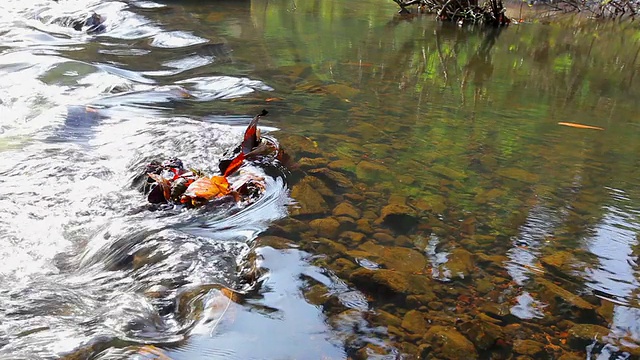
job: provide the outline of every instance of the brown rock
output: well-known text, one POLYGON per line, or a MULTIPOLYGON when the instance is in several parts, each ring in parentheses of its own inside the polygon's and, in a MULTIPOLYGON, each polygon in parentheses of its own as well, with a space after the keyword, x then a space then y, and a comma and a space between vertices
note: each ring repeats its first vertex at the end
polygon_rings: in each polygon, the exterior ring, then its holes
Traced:
POLYGON ((431 292, 423 295, 410 295, 406 297, 406 302, 409 307, 416 308, 427 305, 436 300, 437 298, 435 294, 431 292))
POLYGON ((300 159, 297 163, 301 169, 305 169, 305 170, 318 168, 326 166, 328 164, 328 160, 324 158, 311 158, 305 157, 300 159))
POLYGON ((340 227, 340 223, 334 218, 328 217, 329 218, 317 219, 313 220, 309 222, 310 227, 316 231, 318 235, 323 237, 332 238, 336 236, 340 227))
POLYGON ((390 326, 388 325, 399 327, 402 323, 402 319, 390 313, 383 310, 377 310, 376 313, 375 317, 378 322, 385 326, 390 326))
POLYGON ((277 138, 285 150, 294 158, 300 159, 304 157, 318 157, 321 153, 317 146, 316 142, 309 138, 304 136, 288 134, 283 134, 277 138))
POLYGON ((351 272, 357 268, 358 268, 358 265, 351 261, 347 259, 343 258, 338 258, 333 262, 332 267, 341 278, 347 278, 351 272))
POLYGON ((356 228, 356 224, 355 220, 350 217, 344 216, 338 216, 334 218, 341 224, 341 229, 347 230, 347 229, 351 230, 356 228))
POLYGON ((526 355, 534 357, 538 356, 544 352, 544 344, 531 340, 521 340, 519 339, 514 341, 513 348, 514 352, 518 354, 526 355))
POLYGON ((416 250, 407 248, 382 246, 369 241, 360 245, 358 248, 369 254, 365 257, 384 266, 386 269, 399 271, 409 273, 416 273, 422 271, 426 265, 426 259, 424 255, 416 250))
POLYGON ((364 234, 356 232, 350 231, 346 231, 341 233, 339 237, 342 239, 346 239, 352 244, 358 244, 362 242, 366 237, 364 234))
POLYGON ((565 353, 558 358, 558 360, 583 360, 586 358, 576 353, 565 353))
POLYGON ((526 183, 533 184, 538 182, 539 176, 537 175, 518 168, 501 168, 496 171, 498 175, 511 179, 519 181, 526 183))
POLYGON ((355 163, 349 160, 341 159, 342 160, 337 160, 333 161, 328 164, 328 168, 332 170, 346 172, 355 172, 356 167, 355 163))
POLYGON ((370 220, 366 219, 360 219, 356 221, 356 229, 361 232, 367 234, 371 234, 373 231, 370 220))
POLYGON ((507 317, 511 316, 510 310, 510 306, 505 303, 488 302, 484 304, 478 309, 485 313, 489 316, 493 318, 501 320, 505 320, 507 317))
POLYGON ((317 284, 313 286, 303 294, 308 303, 315 305, 321 305, 325 303, 330 296, 328 289, 325 285, 317 284))
POLYGON ((414 228, 418 222, 418 215, 416 211, 407 205, 395 203, 393 203, 386 206, 381 209, 380 217, 374 222, 377 224, 383 224, 396 231, 407 232, 414 228))
POLYGON ((466 179, 467 175, 460 171, 458 171, 440 164, 434 164, 430 169, 431 172, 436 173, 452 180, 461 180, 466 179))
POLYGON ((585 268, 581 264, 576 258, 573 254, 567 251, 557 251, 552 254, 545 256, 540 259, 541 264, 547 269, 554 272, 559 273, 563 275, 570 275, 575 270, 581 270, 585 268))
POLYGON ((359 180, 366 181, 378 181, 388 179, 392 179, 393 176, 389 169, 383 165, 366 161, 360 161, 356 167, 356 175, 359 180))
POLYGON ((398 247, 385 247, 379 257, 374 258, 376 262, 382 264, 385 268, 410 273, 415 273, 420 272, 426 267, 426 259, 423 254, 413 249, 398 247))
POLYGON ((365 360, 370 359, 374 357, 387 354, 387 352, 383 348, 369 343, 355 352, 355 360, 365 360))
POLYGON ((473 257, 471 253, 461 248, 456 248, 451 252, 445 265, 447 269, 451 272, 451 276, 455 278, 456 277, 463 279, 468 278, 473 271, 475 267, 473 257))
POLYGON ((419 334, 423 334, 427 331, 428 327, 428 323, 421 312, 414 310, 409 310, 403 318, 401 326, 405 329, 413 333, 419 334))
POLYGON ((406 292, 409 286, 409 283, 406 278, 405 274, 395 271, 382 269, 372 270, 361 268, 350 274, 350 281, 361 287, 376 291, 389 292, 398 294, 402 294, 406 292))
POLYGON ((578 347, 582 347, 586 346, 594 341, 602 342, 604 337, 610 334, 610 329, 598 325, 590 324, 577 324, 569 329, 569 341, 572 346, 578 347))
POLYGON ((475 345, 479 349, 486 350, 492 347, 498 339, 503 338, 504 335, 503 328, 491 322, 484 321, 478 318, 463 324, 462 323, 461 330, 475 345))
POLYGON ((379 242, 383 244, 393 244, 395 239, 394 238, 394 237, 386 233, 378 232, 373 235, 373 238, 379 242))
POLYGON ((289 239, 283 237, 275 236, 262 236, 258 238, 260 246, 270 246, 277 249, 282 249, 289 248, 293 241, 289 239))
POLYGON ((297 204, 292 207, 291 212, 292 216, 301 215, 314 215, 328 213, 329 208, 323 197, 310 185, 306 182, 303 181, 293 186, 291 193, 291 197, 296 200, 297 204))
POLYGON ((576 307, 580 309, 588 310, 592 310, 597 307, 583 299, 579 296, 574 294, 547 280, 540 277, 536 277, 536 282, 542 286, 545 293, 545 297, 550 298, 554 298, 559 299, 576 307))
POLYGON ((362 202, 367 198, 364 196, 359 194, 349 193, 344 195, 345 198, 354 202, 358 203, 362 202))
POLYGON ((333 215, 336 216, 347 216, 352 218, 356 220, 360 218, 361 216, 361 211, 349 202, 342 202, 335 207, 333 211, 333 215))
POLYGON ((336 187, 346 189, 353 188, 353 183, 349 178, 343 174, 339 172, 331 170, 327 168, 319 168, 317 169, 309 170, 309 173, 313 174, 318 177, 324 179, 326 183, 335 188, 336 187))
POLYGON ((316 251, 327 254, 344 254, 347 252, 347 248, 343 245, 334 241, 324 238, 318 238, 315 242, 318 246, 316 247, 316 251))
POLYGON ((424 342, 431 345, 436 353, 441 357, 445 359, 457 360, 460 359, 477 359, 478 355, 473 343, 461 334, 453 327, 435 325, 431 327, 423 337, 424 342))
POLYGON ((308 223, 291 217, 289 217, 279 221, 273 225, 274 230, 268 232, 271 234, 281 236, 286 238, 287 237, 295 238, 298 234, 308 230, 309 228, 308 223))

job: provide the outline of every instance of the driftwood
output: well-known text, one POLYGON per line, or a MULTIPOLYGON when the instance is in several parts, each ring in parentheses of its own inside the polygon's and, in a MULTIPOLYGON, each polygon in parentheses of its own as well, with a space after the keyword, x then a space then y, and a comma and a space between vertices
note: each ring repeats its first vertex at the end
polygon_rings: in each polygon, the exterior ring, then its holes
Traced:
POLYGON ((447 21, 452 21, 461 24, 468 22, 471 23, 480 23, 493 26, 504 26, 509 24, 510 20, 505 14, 506 10, 501 0, 486 0, 483 4, 479 4, 478 0, 392 0, 401 8, 399 13, 403 14, 407 14, 411 12, 408 7, 413 5, 417 5, 417 11, 423 13, 435 13, 440 20, 447 21))

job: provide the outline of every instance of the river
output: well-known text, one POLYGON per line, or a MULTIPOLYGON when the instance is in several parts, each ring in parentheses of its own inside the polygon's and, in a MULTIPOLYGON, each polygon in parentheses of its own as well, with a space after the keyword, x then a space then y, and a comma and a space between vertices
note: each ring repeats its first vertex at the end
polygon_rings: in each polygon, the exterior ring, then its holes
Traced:
POLYGON ((431 16, 398 17, 393 1, 367 0, 359 2, 275 0, 209 1, 4 1, 0 7, 0 224, 0 359, 321 359, 508 358, 623 359, 640 357, 640 166, 640 87, 637 76, 640 47, 637 29, 623 24, 579 22, 570 26, 526 22, 500 30, 438 23, 431 16), (243 129, 263 107, 270 113, 260 122, 262 133, 279 141, 297 164, 274 172, 255 163, 242 168, 266 179, 266 192, 249 206, 150 211, 136 183, 148 162, 178 156, 187 165, 215 175, 218 161, 241 140, 243 129), (74 31, 71 22, 95 12, 103 17, 104 32, 74 31))

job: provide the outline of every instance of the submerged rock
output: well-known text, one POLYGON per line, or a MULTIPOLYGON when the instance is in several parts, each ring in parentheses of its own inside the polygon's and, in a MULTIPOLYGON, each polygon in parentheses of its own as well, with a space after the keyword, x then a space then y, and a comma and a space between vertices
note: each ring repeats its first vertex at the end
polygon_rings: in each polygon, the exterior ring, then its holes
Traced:
POLYGON ((355 163, 349 160, 337 160, 330 162, 328 165, 329 169, 339 171, 353 173, 355 173, 356 165, 355 163))
POLYGON ((309 224, 310 227, 316 231, 319 236, 330 238, 334 238, 338 233, 340 226, 340 224, 335 218, 329 217, 328 218, 318 219, 312 220, 309 224))
POLYGON ((432 284, 429 277, 420 275, 414 275, 392 270, 382 269, 372 270, 364 268, 360 268, 351 273, 349 278, 351 282, 363 288, 379 293, 386 293, 399 295, 416 294, 426 294, 431 292, 430 288, 432 284))
POLYGON ((297 201, 297 205, 294 205, 291 210, 291 215, 295 216, 298 215, 314 215, 327 213, 329 211, 329 207, 322 195, 307 182, 303 181, 295 185, 294 185, 291 192, 291 196, 297 201))
POLYGON ((408 248, 391 246, 384 246, 368 241, 358 247, 359 253, 365 257, 383 266, 385 269, 394 270, 410 274, 418 273, 425 269, 427 263, 424 255, 416 250, 408 248))
POLYGON ((449 254, 447 262, 443 266, 450 271, 452 278, 456 278, 465 279, 469 278, 474 271, 475 267, 473 256, 471 253, 461 248, 456 248, 449 254))
POLYGON ((542 286, 544 293, 544 297, 548 299, 556 299, 564 302, 583 310, 593 310, 597 307, 583 299, 579 296, 570 292, 551 282, 545 279, 538 277, 535 281, 542 286))
POLYGON ((478 354, 472 342, 465 337, 452 327, 435 325, 431 327, 423 337, 423 341, 427 344, 431 345, 436 356, 440 358, 453 360, 466 359, 478 359, 478 354))
POLYGON ((417 334, 424 334, 427 330, 429 325, 423 314, 419 311, 415 310, 410 310, 404 315, 401 325, 402 327, 410 332, 417 334))
POLYGON ((595 341, 602 342, 604 338, 610 333, 609 329, 602 326, 591 324, 577 324, 568 330, 570 346, 579 347, 583 347, 589 345, 595 341))
POLYGON ((418 224, 419 220, 417 213, 414 209, 407 205, 398 203, 392 203, 382 208, 379 218, 374 222, 377 224, 383 224, 400 233, 406 233, 412 230, 418 224))
POLYGON ((313 169, 325 166, 328 164, 328 160, 324 158, 313 158, 305 157, 303 158, 302 158, 297 162, 300 168, 304 170, 313 169))
POLYGON ((356 167, 356 176, 359 180, 366 181, 376 181, 388 179, 392 179, 392 174, 386 166, 378 164, 371 162, 362 160, 358 163, 356 167))
POLYGON ((536 357, 540 355, 545 351, 544 344, 531 340, 521 340, 519 339, 514 341, 513 348, 514 352, 518 354, 526 355, 536 357))
POLYGON ((333 213, 334 216, 347 216, 353 218, 354 220, 358 220, 361 216, 361 211, 352 204, 346 201, 339 204, 334 208, 333 213))
POLYGON ((310 170, 309 173, 313 174, 318 177, 324 179, 327 184, 333 188, 337 188, 348 189, 353 187, 353 183, 348 177, 341 173, 336 171, 331 170, 327 168, 320 168, 318 169, 310 170))
POLYGON ((502 327, 491 322, 482 320, 480 317, 471 321, 462 324, 461 331, 474 343, 476 347, 482 350, 486 350, 492 347, 496 342, 496 341, 504 336, 504 332, 502 327))
POLYGON ((279 141, 291 156, 299 159, 305 157, 315 158, 316 157, 320 157, 322 153, 318 148, 317 143, 313 140, 307 137, 299 135, 289 134, 283 134, 279 137, 279 141))

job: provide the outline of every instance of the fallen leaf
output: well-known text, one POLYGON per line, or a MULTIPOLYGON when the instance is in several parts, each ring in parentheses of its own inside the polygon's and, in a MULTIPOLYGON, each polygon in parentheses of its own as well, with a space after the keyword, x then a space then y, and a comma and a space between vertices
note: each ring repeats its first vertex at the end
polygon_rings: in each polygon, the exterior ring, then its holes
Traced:
POLYGON ((600 127, 595 126, 585 125, 576 123, 568 122, 558 122, 559 125, 567 126, 577 128, 584 129, 603 130, 605 129, 600 127))

